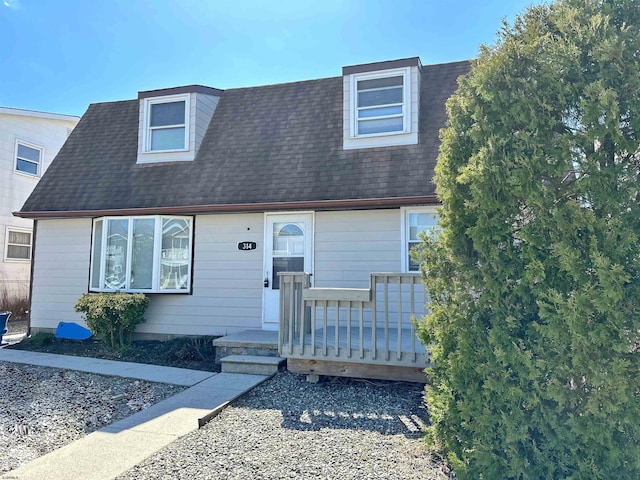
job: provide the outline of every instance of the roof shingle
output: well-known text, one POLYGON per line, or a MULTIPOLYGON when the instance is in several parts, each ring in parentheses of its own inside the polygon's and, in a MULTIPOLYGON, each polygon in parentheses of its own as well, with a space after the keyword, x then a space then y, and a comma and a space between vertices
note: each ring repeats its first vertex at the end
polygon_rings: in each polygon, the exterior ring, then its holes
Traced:
POLYGON ((446 123, 445 101, 457 88, 456 78, 469 72, 469 61, 422 67, 419 144, 415 145, 349 150, 342 149, 342 77, 224 91, 194 161, 136 165, 139 100, 132 100, 91 105, 20 212, 53 212, 270 203, 422 196, 435 195, 432 179, 439 148, 439 131, 446 123))

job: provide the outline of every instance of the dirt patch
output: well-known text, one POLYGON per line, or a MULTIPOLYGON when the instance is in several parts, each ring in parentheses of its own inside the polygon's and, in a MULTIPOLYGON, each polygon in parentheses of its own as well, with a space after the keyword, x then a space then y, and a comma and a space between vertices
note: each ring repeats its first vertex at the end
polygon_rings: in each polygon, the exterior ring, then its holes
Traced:
POLYGON ((103 340, 92 339, 81 341, 57 339, 51 334, 38 333, 29 338, 4 348, 68 355, 89 357, 105 359, 192 369, 208 371, 219 371, 219 366, 215 366, 215 348, 211 342, 218 337, 177 338, 163 342, 157 341, 136 341, 123 349, 113 349, 103 340))

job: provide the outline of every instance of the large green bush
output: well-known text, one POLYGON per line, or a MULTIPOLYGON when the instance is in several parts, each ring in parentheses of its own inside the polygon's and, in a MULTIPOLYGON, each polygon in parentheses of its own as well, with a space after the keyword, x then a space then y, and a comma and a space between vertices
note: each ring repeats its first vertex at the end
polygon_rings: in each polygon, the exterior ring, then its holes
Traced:
POLYGON ((530 8, 510 26, 505 26, 495 47, 483 47, 470 75, 460 81, 459 91, 448 102, 449 123, 444 133, 436 175, 437 192, 442 202, 440 240, 428 240, 422 250, 423 276, 431 297, 430 312, 421 326, 421 338, 432 346, 434 365, 425 394, 432 423, 427 438, 447 455, 460 479, 640 479, 640 217, 640 6, 637 0, 561 0, 554 4, 530 8))
POLYGON ((94 333, 102 336, 109 341, 112 347, 123 347, 131 341, 131 335, 137 325, 144 322, 144 313, 149 303, 149 298, 140 293, 132 294, 131 293, 113 293, 83 294, 75 306, 75 311, 84 313, 86 322, 89 327, 94 333))

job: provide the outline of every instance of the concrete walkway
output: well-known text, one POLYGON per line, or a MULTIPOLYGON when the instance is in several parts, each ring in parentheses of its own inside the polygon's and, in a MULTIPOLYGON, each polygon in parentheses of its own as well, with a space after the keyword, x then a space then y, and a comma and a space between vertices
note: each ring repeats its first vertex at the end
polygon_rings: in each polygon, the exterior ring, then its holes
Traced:
POLYGON ((3 334, 1 346, 2 344, 2 346, 10 344, 16 343, 22 340, 27 336, 26 332, 22 333, 8 334, 3 334))
POLYGON ((103 428, 75 442, 36 459, 0 477, 1 479, 40 480, 45 478, 49 480, 106 480, 115 478, 182 436, 197 429, 233 400, 269 378, 268 376, 208 372, 80 357, 74 357, 1 348, 0 361, 4 361, 53 367, 106 375, 133 378, 149 381, 181 385, 189 387, 184 391, 131 416, 103 428))

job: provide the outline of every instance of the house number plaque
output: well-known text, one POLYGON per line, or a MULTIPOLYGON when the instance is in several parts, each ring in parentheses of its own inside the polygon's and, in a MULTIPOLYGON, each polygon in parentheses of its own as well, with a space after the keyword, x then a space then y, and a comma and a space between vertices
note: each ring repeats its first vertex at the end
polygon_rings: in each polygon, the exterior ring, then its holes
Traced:
POLYGON ((254 250, 258 247, 257 246, 256 242, 242 242, 238 243, 238 250, 245 251, 254 250))

